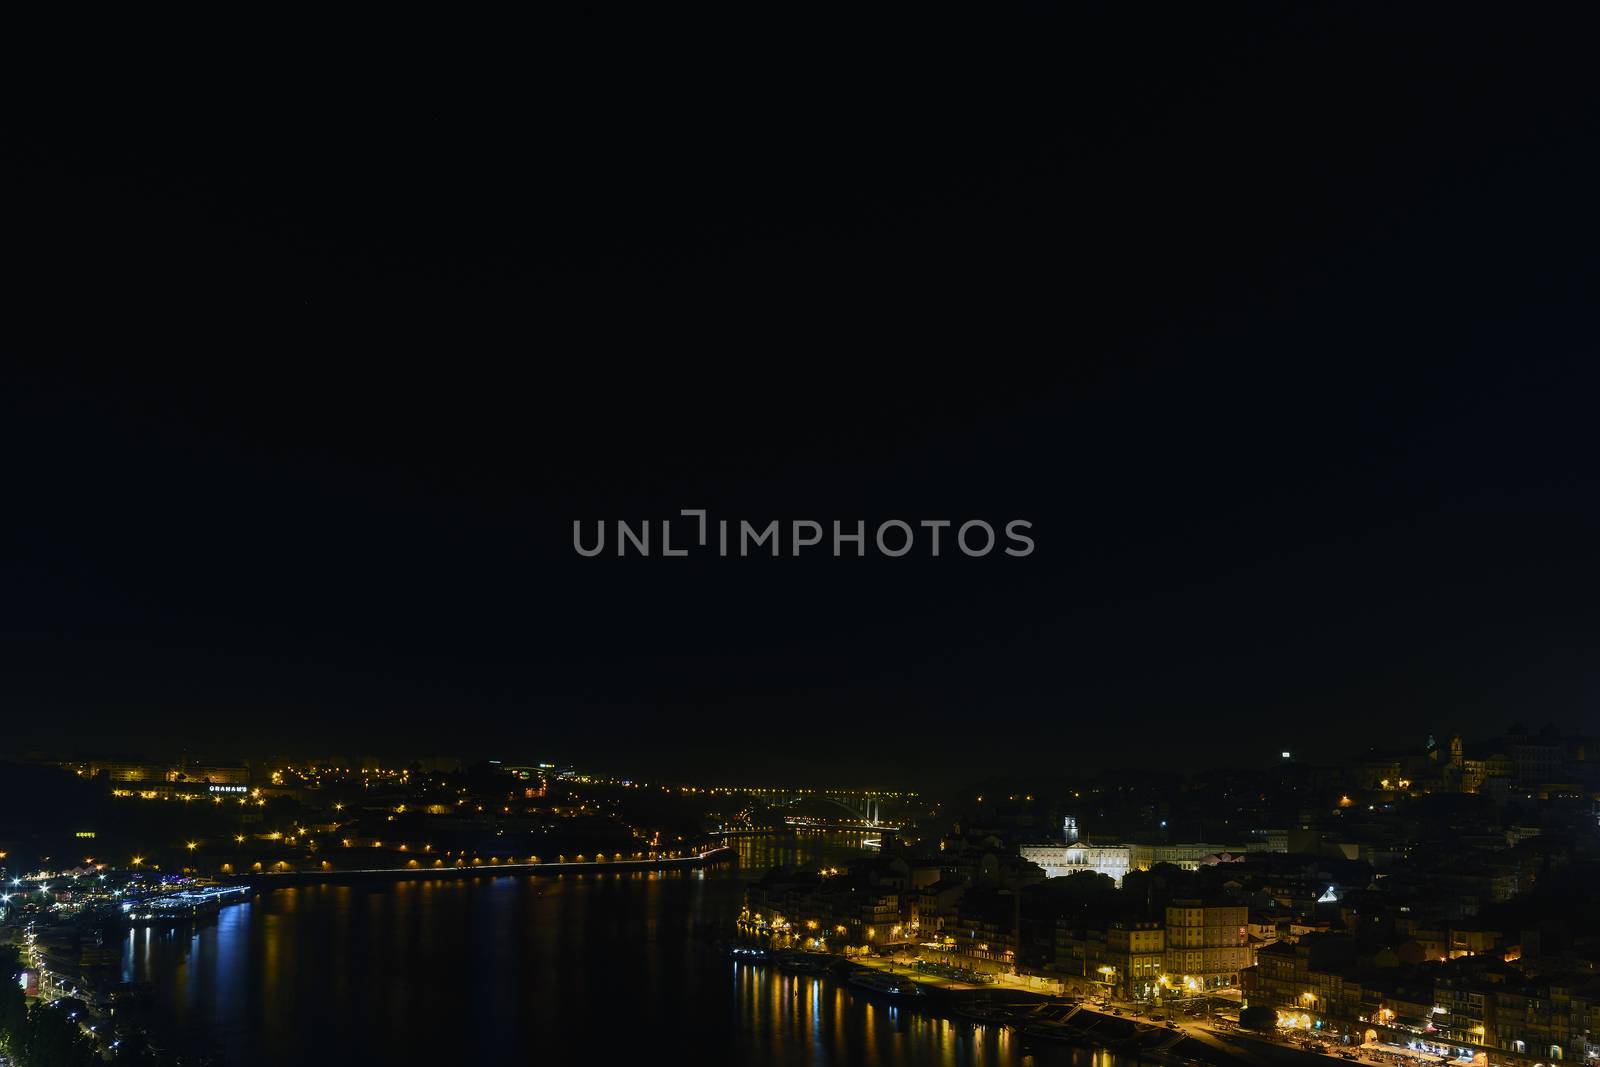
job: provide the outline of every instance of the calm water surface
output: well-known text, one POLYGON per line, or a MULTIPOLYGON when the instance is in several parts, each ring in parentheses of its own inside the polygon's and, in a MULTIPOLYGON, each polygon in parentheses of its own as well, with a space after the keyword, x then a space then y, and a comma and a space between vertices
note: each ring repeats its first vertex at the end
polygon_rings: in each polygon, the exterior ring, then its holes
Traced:
POLYGON ((744 882, 771 864, 800 862, 857 844, 842 834, 807 838, 744 839, 739 866, 706 871, 546 877, 506 876, 362 885, 296 886, 266 892, 194 928, 132 930, 124 945, 125 976, 155 985, 149 1020, 156 1042, 176 1049, 221 1052, 233 1067, 328 1063, 661 1062, 806 1064, 986 1064, 1071 1063, 1083 1067, 1124 1067, 1110 1057, 1050 1047, 1028 1056, 1014 1035, 932 1017, 865 998, 834 980, 788 975, 758 964, 734 963, 707 944, 737 914, 744 882))

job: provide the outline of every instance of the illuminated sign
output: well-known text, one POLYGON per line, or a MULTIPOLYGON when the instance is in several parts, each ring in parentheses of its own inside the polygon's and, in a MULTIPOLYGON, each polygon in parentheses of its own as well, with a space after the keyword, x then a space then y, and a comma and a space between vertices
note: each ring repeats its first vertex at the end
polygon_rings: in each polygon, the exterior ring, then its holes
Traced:
POLYGON ((75 837, 79 839, 91 839, 96 836, 95 831, 89 830, 81 830, 75 832, 75 837))
POLYGON ((213 784, 209 786, 209 791, 214 794, 222 793, 235 794, 243 794, 248 792, 248 786, 242 785, 223 785, 213 784))

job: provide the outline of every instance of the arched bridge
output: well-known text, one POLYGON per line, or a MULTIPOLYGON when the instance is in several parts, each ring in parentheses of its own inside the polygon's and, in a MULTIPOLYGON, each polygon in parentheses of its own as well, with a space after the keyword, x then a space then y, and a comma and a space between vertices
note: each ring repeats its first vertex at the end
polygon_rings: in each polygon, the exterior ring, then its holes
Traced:
POLYGON ((829 816, 834 816, 835 821, 831 823, 819 814, 814 816, 797 815, 786 818, 787 824, 796 826, 815 825, 838 825, 851 828, 899 830, 904 824, 900 819, 886 819, 883 812, 885 795, 873 792, 841 791, 808 791, 794 793, 784 802, 791 807, 804 803, 815 808, 823 808, 829 816))

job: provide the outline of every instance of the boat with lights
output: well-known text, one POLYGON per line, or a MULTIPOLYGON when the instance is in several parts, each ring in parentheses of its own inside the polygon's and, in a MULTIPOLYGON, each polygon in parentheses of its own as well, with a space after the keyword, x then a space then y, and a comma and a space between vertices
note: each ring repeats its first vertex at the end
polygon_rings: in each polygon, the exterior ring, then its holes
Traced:
POLYGON ((880 972, 866 972, 852 976, 849 980, 851 984, 869 991, 893 997, 913 998, 926 996, 926 991, 919 985, 910 979, 880 972))

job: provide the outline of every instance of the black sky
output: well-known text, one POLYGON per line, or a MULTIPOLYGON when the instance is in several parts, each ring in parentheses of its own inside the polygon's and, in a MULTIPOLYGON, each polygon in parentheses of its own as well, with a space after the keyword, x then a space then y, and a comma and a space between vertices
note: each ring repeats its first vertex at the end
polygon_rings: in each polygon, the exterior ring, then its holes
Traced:
POLYGON ((1284 746, 1335 753, 1524 721, 1587 728, 1600 692, 1593 307, 1598 157, 1578 26, 1401 12, 1123 14, 1090 8, 1030 11, 991 36, 780 57, 771 41, 697 53, 619 45, 604 33, 445 68, 422 51, 381 76, 342 56, 339 84, 199 73, 74 99, 33 97, 7 166, 11 322, 0 426, 6 460, 0 626, 8 748, 479 754, 567 759, 641 773, 911 780, 932 769, 1260 762, 1284 746), (667 518, 697 505, 729 519, 1027 518, 1039 545, 1030 559, 579 560, 569 547, 572 520, 667 518))

